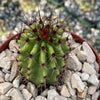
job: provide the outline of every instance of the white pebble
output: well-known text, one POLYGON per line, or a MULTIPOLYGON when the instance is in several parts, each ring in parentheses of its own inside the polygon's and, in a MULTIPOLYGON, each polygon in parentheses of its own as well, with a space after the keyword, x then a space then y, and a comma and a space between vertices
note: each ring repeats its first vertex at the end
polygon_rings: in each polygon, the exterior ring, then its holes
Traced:
POLYGON ((82 69, 82 72, 84 72, 88 74, 96 74, 96 72, 93 66, 88 63, 85 62, 82 69))
POLYGON ((83 73, 81 74, 81 78, 83 81, 87 81, 89 77, 89 74, 85 73, 83 73))
POLYGON ((61 93, 62 96, 66 97, 70 97, 71 96, 69 92, 67 87, 65 86, 67 85, 63 85, 60 93, 61 93))
POLYGON ((32 96, 32 95, 27 89, 23 89, 22 92, 23 96, 25 99, 26 100, 30 100, 32 96))
POLYGON ((56 97, 55 96, 59 95, 56 91, 55 89, 51 89, 53 90, 48 90, 48 95, 47 100, 52 100, 56 97))
POLYGON ((76 88, 79 92, 82 92, 84 90, 85 86, 86 85, 82 82, 81 78, 77 75, 79 74, 74 73, 71 78, 71 80, 72 88, 76 88))
POLYGON ((94 74, 93 74, 89 77, 88 82, 90 83, 97 86, 99 83, 98 77, 94 74))
POLYGON ((0 94, 5 94, 5 93, 9 91, 7 90, 10 90, 12 86, 12 84, 8 82, 3 82, 5 83, 0 83, 0 94))

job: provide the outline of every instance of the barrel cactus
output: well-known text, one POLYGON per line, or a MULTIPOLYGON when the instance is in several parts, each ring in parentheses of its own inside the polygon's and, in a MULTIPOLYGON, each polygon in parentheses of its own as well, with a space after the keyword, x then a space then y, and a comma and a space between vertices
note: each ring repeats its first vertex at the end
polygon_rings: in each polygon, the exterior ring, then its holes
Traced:
POLYGON ((19 57, 18 58, 19 65, 21 68, 21 74, 28 80, 34 83, 35 85, 40 86, 43 84, 53 85, 57 80, 57 76, 61 73, 63 68, 65 65, 65 61, 64 59, 65 55, 69 48, 66 44, 66 38, 62 36, 64 31, 62 28, 57 25, 54 24, 54 25, 48 20, 44 23, 40 17, 39 21, 34 21, 30 24, 28 24, 28 28, 23 30, 23 32, 21 32, 20 38, 18 41, 18 42, 20 45, 19 57))

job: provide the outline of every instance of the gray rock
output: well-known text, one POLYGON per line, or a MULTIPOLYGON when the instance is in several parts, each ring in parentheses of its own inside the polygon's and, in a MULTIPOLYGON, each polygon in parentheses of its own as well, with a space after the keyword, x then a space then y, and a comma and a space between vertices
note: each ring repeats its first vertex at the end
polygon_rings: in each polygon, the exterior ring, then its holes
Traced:
POLYGON ((7 83, 10 79, 10 74, 8 72, 5 76, 5 80, 7 83))
POLYGON ((15 60, 12 65, 10 78, 9 80, 12 81, 15 77, 17 73, 18 68, 18 64, 15 60))
POLYGON ((24 83, 23 85, 22 83, 19 88, 21 90, 23 90, 25 87, 24 83))
POLYGON ((27 88, 29 91, 33 96, 34 97, 38 96, 37 95, 37 90, 35 86, 35 85, 30 82, 27 84, 27 88))
POLYGON ((11 98, 7 96, 3 95, 0 95, 0 100, 11 100, 11 98))
POLYGON ((44 90, 41 94, 41 96, 42 96, 46 97, 48 93, 48 89, 44 90))
POLYGON ((25 99, 26 100, 30 100, 32 96, 32 95, 27 89, 23 89, 22 92, 23 96, 25 99))
POLYGON ((82 72, 84 72, 88 74, 96 74, 96 72, 93 66, 88 63, 85 62, 82 69, 82 72))
POLYGON ((81 45, 79 43, 75 43, 70 46, 70 47, 72 50, 77 48, 77 47, 81 45))
POLYGON ((60 93, 61 93, 62 96, 66 97, 70 97, 71 96, 69 92, 67 87, 65 86, 67 85, 63 85, 60 93))
POLYGON ((73 50, 71 52, 77 55, 77 52, 81 51, 81 47, 83 47, 81 45, 79 46, 73 50))
POLYGON ((48 90, 48 95, 47 100, 53 100, 55 97, 56 96, 60 95, 55 91, 57 90, 53 89, 52 90, 48 90))
POLYGON ((95 60, 94 65, 94 67, 97 73, 99 72, 99 65, 95 60))
POLYGON ((96 85, 96 87, 99 83, 98 77, 94 74, 93 74, 89 77, 88 82, 92 84, 92 85, 96 85))
POLYGON ((89 77, 89 74, 85 73, 83 73, 81 74, 81 78, 83 81, 87 81, 89 77))
POLYGON ((13 88, 11 89, 10 89, 6 95, 9 96, 11 96, 13 100, 25 100, 21 93, 18 89, 13 88))
POLYGON ((6 52, 4 51, 3 50, 0 54, 0 59, 4 58, 6 56, 6 52))
POLYGON ((100 91, 95 92, 92 96, 92 100, 98 100, 98 98, 100 95, 100 91))
POLYGON ((31 98, 31 100, 36 100, 33 98, 31 98))
MULTIPOLYGON (((42 96, 38 96, 34 99, 37 100, 48 100, 44 97, 42 96)), ((52 98, 52 100, 53 100, 53 99, 52 98)))
POLYGON ((5 82, 4 78, 5 76, 3 72, 1 70, 0 72, 0 83, 1 83, 5 82))
POLYGON ((88 91, 88 87, 86 87, 83 92, 78 92, 78 97, 80 98, 84 98, 85 99, 88 91))
POLYGON ((1 83, 5 82, 4 78, 0 77, 0 83, 1 83))
POLYGON ((71 79, 72 72, 69 70, 65 70, 63 77, 64 82, 66 85, 68 81, 69 82, 71 79))
POLYGON ((10 57, 4 57, 4 59, 3 57, 1 61, 0 59, 0 66, 1 68, 9 70, 11 67, 11 62, 10 57))
POLYGON ((78 74, 74 73, 71 78, 71 80, 72 88, 76 88, 79 92, 83 92, 85 87, 85 85, 82 81, 80 77, 79 78, 78 74))
POLYGON ((80 71, 82 67, 82 64, 81 63, 75 55, 76 54, 69 54, 69 56, 66 63, 67 67, 72 70, 76 71, 80 71))
POLYGON ((82 46, 84 51, 87 53, 87 61, 90 63, 94 63, 96 59, 96 58, 92 50, 86 42, 83 42, 82 46))
POLYGON ((11 42, 10 40, 9 46, 10 50, 14 52, 17 52, 19 49, 19 45, 20 44, 16 43, 16 40, 12 40, 11 42))
POLYGON ((0 94, 5 94, 5 93, 9 91, 7 90, 10 90, 12 88, 12 84, 8 82, 3 82, 5 83, 0 83, 0 94))
POLYGON ((18 88, 20 83, 21 77, 22 76, 17 76, 13 82, 13 87, 18 88))
POLYGON ((83 62, 87 60, 87 56, 85 51, 78 51, 77 54, 78 59, 83 62))
POLYGON ((66 82, 68 83, 66 84, 68 88, 69 92, 71 95, 72 96, 74 96, 76 94, 76 90, 71 87, 71 83, 70 82, 66 82))
POLYGON ((95 86, 90 86, 88 89, 88 94, 92 95, 93 94, 96 92, 97 87, 95 86))
POLYGON ((5 51, 6 53, 7 58, 8 57, 12 57, 12 52, 8 49, 6 49, 5 51))
POLYGON ((56 100, 66 100, 68 99, 62 96, 57 96, 53 99, 56 100))

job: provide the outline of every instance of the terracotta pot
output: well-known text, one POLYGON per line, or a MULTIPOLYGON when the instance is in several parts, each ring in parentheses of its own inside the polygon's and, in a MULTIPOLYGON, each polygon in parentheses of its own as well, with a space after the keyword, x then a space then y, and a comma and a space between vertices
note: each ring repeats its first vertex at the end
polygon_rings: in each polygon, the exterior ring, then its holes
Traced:
MULTIPOLYGON (((72 32, 66 30, 66 32, 68 32, 72 35, 76 42, 80 43, 85 42, 87 42, 89 46, 90 46, 94 53, 96 57, 96 59, 99 65, 99 74, 100 72, 100 57, 96 51, 92 46, 90 43, 89 43, 84 39, 72 32)), ((12 39, 19 38, 17 37, 21 34, 17 34, 11 37, 3 43, 0 47, 0 52, 1 52, 6 49, 8 48, 9 44, 9 43, 12 39)), ((99 99, 100 100, 100 96, 99 99)))

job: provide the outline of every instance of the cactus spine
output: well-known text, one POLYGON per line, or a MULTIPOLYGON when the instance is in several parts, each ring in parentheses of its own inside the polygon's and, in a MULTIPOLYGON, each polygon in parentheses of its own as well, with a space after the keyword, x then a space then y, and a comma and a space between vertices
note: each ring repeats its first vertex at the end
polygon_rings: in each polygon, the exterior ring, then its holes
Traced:
POLYGON ((63 32, 63 29, 60 28, 56 25, 51 25, 49 21, 48 20, 46 24, 45 25, 41 19, 40 18, 40 22, 36 22, 36 21, 31 24, 27 25, 30 27, 28 29, 24 29, 22 33, 21 32, 20 40, 18 40, 18 42, 20 45, 20 52, 18 60, 19 64, 19 65, 21 68, 21 72, 24 77, 30 81, 34 83, 38 86, 40 86, 45 83, 48 84, 52 84, 52 85, 57 81, 57 77, 60 73, 65 65, 64 56, 68 50, 69 49, 67 45, 66 44, 66 38, 62 36, 63 32))

